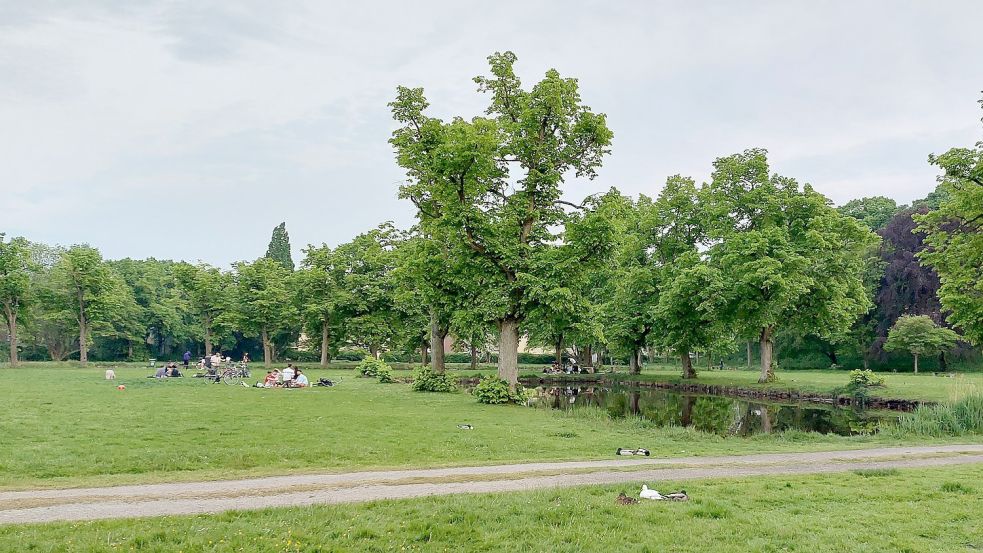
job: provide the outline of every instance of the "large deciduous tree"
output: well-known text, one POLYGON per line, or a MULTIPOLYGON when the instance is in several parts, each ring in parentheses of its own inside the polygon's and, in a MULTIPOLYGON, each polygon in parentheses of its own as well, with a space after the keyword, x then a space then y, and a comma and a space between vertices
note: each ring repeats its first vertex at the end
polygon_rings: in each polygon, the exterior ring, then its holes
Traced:
POLYGON ((490 93, 491 100, 485 117, 455 118, 449 122, 424 114, 428 104, 421 89, 399 87, 396 100, 390 104, 395 119, 400 125, 391 138, 400 165, 406 169, 408 179, 399 193, 416 205, 422 229, 447 240, 451 255, 466 256, 482 292, 482 307, 499 326, 499 376, 514 386, 517 382, 517 357, 520 322, 527 317, 530 304, 527 275, 537 268, 558 237, 556 229, 565 219, 560 187, 567 172, 593 178, 613 137, 602 114, 595 114, 582 102, 577 81, 550 69, 542 80, 526 91, 514 71, 515 55, 507 51, 489 56, 492 76, 475 78, 480 91, 490 93))
POLYGON ((710 254, 712 262, 726 278, 727 290, 723 316, 734 327, 745 325, 758 328, 761 354, 761 382, 768 381, 772 377, 773 339, 780 327, 827 336, 845 332, 859 316, 870 309, 862 278, 865 252, 875 239, 871 232, 854 219, 839 214, 827 199, 807 185, 801 187, 794 179, 770 174, 765 150, 753 149, 728 157, 717 159, 706 194, 709 218, 710 254))
POLYGON ((241 262, 236 264, 234 276, 236 295, 235 321, 240 329, 253 336, 259 336, 262 342, 265 366, 270 367, 274 356, 272 336, 290 326, 296 316, 288 284, 290 273, 285 267, 276 261, 263 257, 252 263, 241 262))
POLYGON ((301 318, 307 332, 311 335, 320 337, 320 361, 322 367, 327 367, 331 359, 332 345, 341 337, 340 326, 340 311, 350 298, 342 285, 343 269, 339 267, 333 251, 326 245, 318 247, 310 246, 305 251, 305 257, 300 270, 294 274, 294 295, 301 318))
POLYGON ((92 345, 91 339, 95 333, 111 333, 120 327, 120 317, 135 312, 132 293, 120 276, 104 261, 98 250, 86 245, 76 245, 65 251, 54 269, 60 303, 72 319, 78 333, 78 346, 81 365, 87 364, 89 350, 92 345))
POLYGON ((230 276, 213 267, 204 264, 192 265, 185 262, 174 266, 174 274, 177 285, 182 291, 188 304, 188 308, 195 316, 200 327, 200 336, 204 343, 205 355, 211 355, 217 337, 223 328, 223 314, 229 312, 231 305, 232 282, 230 276))
POLYGON ((941 281, 939 296, 943 307, 950 312, 948 322, 960 329, 967 338, 977 344, 983 343, 983 140, 971 148, 954 148, 939 156, 931 156, 929 161, 943 169, 943 174, 940 178, 941 202, 937 209, 917 218, 920 230, 927 233, 926 242, 928 248, 919 253, 919 257, 937 271, 941 281))
POLYGON ((22 238, 14 238, 5 242, 5 235, 0 232, 0 306, 9 337, 10 352, 9 357, 11 366, 15 368, 18 364, 18 323, 27 311, 31 295, 31 254, 27 241, 22 238))

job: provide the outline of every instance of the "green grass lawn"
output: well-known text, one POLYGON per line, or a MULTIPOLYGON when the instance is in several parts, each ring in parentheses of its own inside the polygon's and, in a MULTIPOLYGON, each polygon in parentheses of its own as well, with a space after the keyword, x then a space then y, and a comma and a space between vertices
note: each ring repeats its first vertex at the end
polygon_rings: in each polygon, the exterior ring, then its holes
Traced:
POLYGON ((0 369, 0 386, 4 391, 0 412, 0 488, 17 488, 119 484, 140 482, 226 478, 284 473, 344 471, 362 468, 450 466, 526 461, 610 458, 617 447, 645 447, 663 457, 848 448, 900 442, 886 436, 844 437, 792 432, 746 438, 717 436, 679 427, 661 428, 639 419, 615 420, 601 410, 553 411, 515 406, 482 406, 466 393, 420 394, 404 384, 380 384, 373 380, 355 378, 353 372, 308 370, 312 382, 321 376, 344 377, 339 387, 298 390, 267 390, 211 384, 193 378, 158 380, 145 378, 150 369, 130 366, 117 368, 118 381, 104 381, 102 367, 66 368, 31 366, 23 369, 0 369), (475 425, 473 432, 457 429, 460 422, 475 425), (115 389, 119 383, 127 384, 125 392, 115 389))
POLYGON ((0 551, 95 552, 107 551, 200 552, 452 551, 647 552, 854 552, 893 551, 910 553, 972 551, 983 548, 980 514, 983 510, 983 465, 923 470, 887 470, 839 474, 648 483, 663 491, 685 488, 692 499, 688 502, 649 502, 628 506, 617 505, 614 497, 622 490, 635 494, 641 485, 595 486, 516 493, 451 496, 350 505, 276 509, 197 516, 0 527, 0 551))

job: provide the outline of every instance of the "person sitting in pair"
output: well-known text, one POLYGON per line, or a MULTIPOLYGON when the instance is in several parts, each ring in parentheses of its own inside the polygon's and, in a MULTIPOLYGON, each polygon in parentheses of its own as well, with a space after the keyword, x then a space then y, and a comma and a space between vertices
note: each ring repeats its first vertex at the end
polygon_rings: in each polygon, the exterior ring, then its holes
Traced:
POLYGON ((167 371, 166 366, 162 366, 157 369, 155 373, 154 378, 164 378, 167 376, 166 371, 167 371))
POLYGON ((295 370, 292 365, 293 364, 289 364, 282 372, 282 376, 283 384, 289 387, 295 376, 295 370))
POLYGON ((165 372, 165 375, 172 378, 181 377, 183 376, 179 370, 176 363, 171 363, 168 368, 165 372))
POLYGON ((272 388, 278 385, 279 371, 268 371, 263 383, 263 387, 268 388, 272 388))
POLYGON ((299 368, 296 371, 296 375, 294 379, 294 387, 304 388, 309 386, 309 381, 306 375, 305 376, 299 368))

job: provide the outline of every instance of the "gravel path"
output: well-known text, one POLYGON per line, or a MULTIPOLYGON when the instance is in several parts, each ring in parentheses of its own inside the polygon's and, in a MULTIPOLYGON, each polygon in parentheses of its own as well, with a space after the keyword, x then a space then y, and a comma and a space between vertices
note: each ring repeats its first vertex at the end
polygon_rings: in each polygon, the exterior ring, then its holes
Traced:
POLYGON ((466 493, 498 492, 593 484, 767 475, 822 473, 881 468, 906 468, 983 463, 983 445, 940 446, 879 448, 863 450, 712 457, 667 458, 628 458, 598 461, 540 463, 272 477, 240 480, 139 485, 112 487, 0 492, 0 524, 28 523, 222 512, 227 510, 342 503, 466 493))

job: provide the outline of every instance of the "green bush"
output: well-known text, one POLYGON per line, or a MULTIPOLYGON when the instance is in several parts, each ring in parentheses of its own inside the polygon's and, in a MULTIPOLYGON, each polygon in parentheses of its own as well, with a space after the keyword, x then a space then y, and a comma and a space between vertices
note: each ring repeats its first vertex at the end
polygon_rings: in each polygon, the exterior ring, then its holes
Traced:
POLYGON ((508 383, 506 381, 494 376, 490 376, 481 379, 478 384, 473 390, 472 393, 480 403, 493 404, 501 404, 510 403, 523 404, 528 400, 528 395, 521 385, 517 384, 514 392, 510 390, 508 383))
POLYGON ((392 383, 396 382, 392 369, 387 365, 383 362, 382 366, 378 367, 376 373, 379 383, 392 383))
POLYGON ((433 372, 431 368, 425 366, 414 374, 413 389, 417 391, 432 392, 451 392, 456 389, 456 385, 453 379, 445 374, 437 374, 433 372))
POLYGON ((897 422, 890 430, 896 437, 905 437, 916 435, 939 437, 983 434, 983 395, 971 395, 951 403, 919 406, 915 411, 902 415, 897 422))
POLYGON ((391 368, 383 361, 369 356, 362 360, 356 367, 356 369, 360 376, 365 377, 371 377, 373 378, 378 376, 380 370, 385 369, 391 371, 391 368))
POLYGON ((333 360, 346 361, 361 361, 370 357, 369 352, 363 349, 358 348, 356 349, 343 349, 333 356, 333 360))
POLYGON ((849 375, 849 387, 869 387, 884 386, 884 378, 876 375, 873 371, 857 369, 850 372, 849 375))

